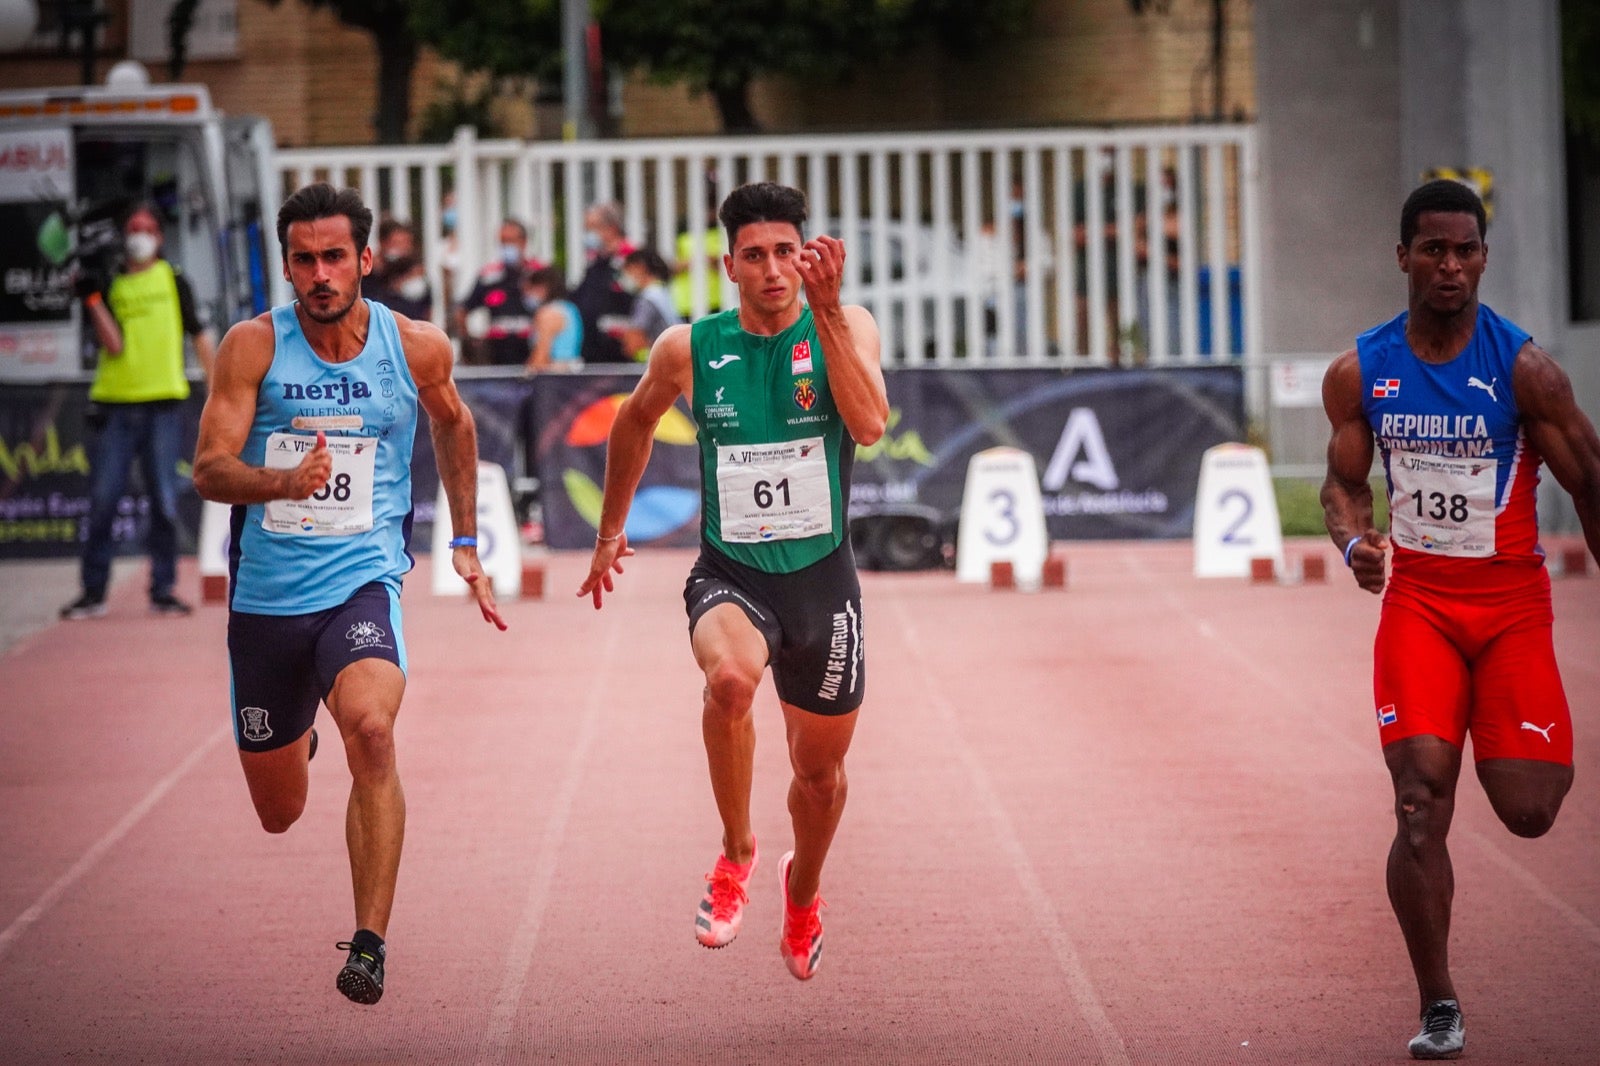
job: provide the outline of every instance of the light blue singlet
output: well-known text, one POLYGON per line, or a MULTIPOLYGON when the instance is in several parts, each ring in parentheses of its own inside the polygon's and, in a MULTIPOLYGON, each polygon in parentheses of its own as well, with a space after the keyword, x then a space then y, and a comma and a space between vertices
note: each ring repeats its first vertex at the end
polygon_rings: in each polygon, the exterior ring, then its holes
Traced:
POLYGON ((271 311, 275 340, 273 360, 259 388, 255 416, 240 459, 255 466, 294 466, 322 427, 334 456, 334 476, 317 498, 233 507, 230 565, 233 610, 272 615, 306 614, 342 604, 361 586, 379 580, 398 594, 403 577, 414 565, 407 548, 412 522, 411 461, 418 416, 418 395, 391 312, 381 304, 367 301, 370 316, 366 346, 356 358, 344 363, 326 362, 310 348, 291 303, 271 311))

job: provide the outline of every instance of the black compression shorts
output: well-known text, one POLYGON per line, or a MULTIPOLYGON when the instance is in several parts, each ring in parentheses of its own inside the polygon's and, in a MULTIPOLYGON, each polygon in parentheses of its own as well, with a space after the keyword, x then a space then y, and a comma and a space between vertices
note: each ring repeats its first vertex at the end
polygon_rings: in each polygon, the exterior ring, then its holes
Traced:
POLYGON ((842 715, 859 708, 864 698, 865 674, 860 586, 848 540, 829 556, 793 573, 772 574, 739 564, 704 544, 687 580, 684 594, 691 635, 700 618, 711 608, 729 602, 738 606, 766 639, 775 686, 780 699, 807 711, 825 715, 842 715))

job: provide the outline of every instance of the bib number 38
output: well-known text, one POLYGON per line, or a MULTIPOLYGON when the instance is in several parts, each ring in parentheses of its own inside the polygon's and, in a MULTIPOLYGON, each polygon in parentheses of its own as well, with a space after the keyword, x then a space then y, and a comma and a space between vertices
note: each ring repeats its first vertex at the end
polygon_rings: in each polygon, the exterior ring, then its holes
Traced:
MULTIPOLYGON (((329 481, 307 500, 272 500, 264 506, 263 528, 270 532, 299 536, 341 536, 367 532, 373 527, 373 496, 377 440, 369 437, 330 437, 325 441, 333 462, 329 481)), ((293 469, 315 446, 315 436, 275 432, 268 437, 265 466, 272 469, 293 469)))

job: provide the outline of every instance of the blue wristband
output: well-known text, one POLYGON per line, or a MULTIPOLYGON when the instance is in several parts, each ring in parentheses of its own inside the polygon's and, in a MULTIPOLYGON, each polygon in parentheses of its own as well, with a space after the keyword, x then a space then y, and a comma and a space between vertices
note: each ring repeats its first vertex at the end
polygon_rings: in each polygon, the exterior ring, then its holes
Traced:
POLYGON ((1343 554, 1345 565, 1351 568, 1351 556, 1354 546, 1364 538, 1359 535, 1350 539, 1345 548, 1343 554))
POLYGON ((468 547, 476 548, 478 544, 478 539, 474 536, 458 536, 450 540, 449 546, 452 550, 457 548, 468 547))

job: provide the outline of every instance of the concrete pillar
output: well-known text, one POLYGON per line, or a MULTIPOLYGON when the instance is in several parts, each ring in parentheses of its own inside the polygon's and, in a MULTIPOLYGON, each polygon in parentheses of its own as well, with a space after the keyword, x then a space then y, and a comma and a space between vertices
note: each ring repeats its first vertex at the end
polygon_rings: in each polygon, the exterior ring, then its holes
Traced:
POLYGON ((1403 174, 1412 185, 1431 167, 1485 167, 1493 174, 1494 215, 1488 236, 1490 259, 1481 290, 1482 300, 1528 329, 1540 345, 1560 356, 1569 319, 1565 219, 1559 0, 1403 0, 1400 15, 1401 108, 1400 145, 1403 174))

